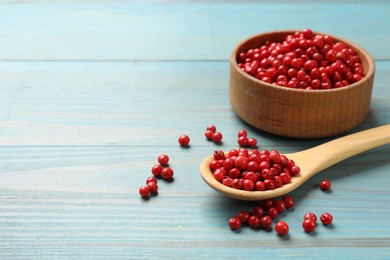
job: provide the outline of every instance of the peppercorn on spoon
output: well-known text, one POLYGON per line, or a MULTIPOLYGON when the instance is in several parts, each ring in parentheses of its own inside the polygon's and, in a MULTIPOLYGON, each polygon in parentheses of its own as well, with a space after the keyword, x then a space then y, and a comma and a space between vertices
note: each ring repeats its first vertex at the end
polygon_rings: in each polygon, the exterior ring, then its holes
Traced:
POLYGON ((368 150, 388 144, 390 144, 390 124, 374 128, 348 135, 328 142, 309 149, 294 153, 286 154, 287 158, 294 160, 295 165, 299 166, 301 170, 299 174, 291 178, 291 182, 273 190, 257 191, 248 191, 236 189, 226 186, 221 183, 214 178, 209 168, 209 164, 213 159, 212 155, 205 158, 200 165, 200 172, 203 179, 208 185, 217 191, 227 196, 235 199, 251 201, 270 199, 284 195, 296 189, 311 177, 339 162, 358 154, 368 150))

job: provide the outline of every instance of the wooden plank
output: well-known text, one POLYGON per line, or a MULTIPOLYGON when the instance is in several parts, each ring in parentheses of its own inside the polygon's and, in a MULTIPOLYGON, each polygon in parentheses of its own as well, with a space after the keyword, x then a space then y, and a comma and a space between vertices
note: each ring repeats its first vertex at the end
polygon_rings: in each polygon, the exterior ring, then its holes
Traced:
MULTIPOLYGON (((236 145, 236 134, 242 128, 246 128, 252 136, 259 138, 259 145, 284 143, 285 141, 263 133, 248 126, 235 115, 231 108, 228 97, 228 62, 105 62, 101 63, 77 62, 28 62, 24 63, 4 62, 0 64, 0 73, 2 80, 0 84, 0 144, 4 146, 31 146, 60 145, 64 146, 113 145, 176 145, 178 136, 187 132, 192 139, 192 145, 205 145, 204 131, 208 124, 215 124, 224 135, 223 144, 232 146, 236 145)), ((389 101, 390 91, 386 83, 390 81, 390 62, 377 62, 377 67, 371 111, 366 120, 355 131, 389 123, 388 114, 390 110, 389 101)))
POLYGON ((388 44, 390 35, 389 19, 390 1, 357 1, 346 3, 335 1, 320 3, 308 1, 273 3, 250 1, 231 1, 227 3, 220 1, 208 2, 187 1, 181 4, 175 1, 161 1, 153 2, 140 0, 128 2, 120 1, 99 1, 95 3, 91 1, 58 1, 54 4, 49 1, 29 1, 5 3, 1 4, 0 43, 0 58, 4 60, 228 60, 231 51, 238 42, 249 36, 266 31, 288 29, 303 29, 309 27, 314 30, 344 37, 359 44, 366 49, 378 60, 390 59, 390 53, 388 44))

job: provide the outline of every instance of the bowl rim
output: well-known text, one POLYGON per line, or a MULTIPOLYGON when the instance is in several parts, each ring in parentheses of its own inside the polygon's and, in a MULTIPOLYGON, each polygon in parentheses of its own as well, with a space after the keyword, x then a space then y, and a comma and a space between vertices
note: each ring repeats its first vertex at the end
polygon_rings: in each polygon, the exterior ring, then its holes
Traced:
POLYGON ((317 95, 320 93, 325 94, 333 93, 334 92, 347 91, 352 88, 359 86, 364 82, 368 81, 375 72, 375 62, 373 58, 369 52, 362 47, 355 43, 351 41, 341 37, 334 35, 317 31, 313 31, 314 34, 318 34, 327 35, 331 36, 333 40, 340 41, 344 43, 363 54, 367 60, 369 65, 368 70, 366 74, 363 79, 359 81, 343 87, 338 88, 324 89, 314 89, 308 90, 304 89, 292 88, 280 86, 262 81, 242 71, 237 62, 237 52, 240 47, 247 42, 266 35, 277 34, 289 34, 294 33, 302 30, 296 30, 291 29, 287 30, 278 30, 265 32, 253 35, 246 38, 239 42, 233 49, 230 56, 230 63, 236 71, 246 78, 252 80, 258 84, 262 84, 268 87, 274 88, 282 91, 302 93, 309 93, 317 95))

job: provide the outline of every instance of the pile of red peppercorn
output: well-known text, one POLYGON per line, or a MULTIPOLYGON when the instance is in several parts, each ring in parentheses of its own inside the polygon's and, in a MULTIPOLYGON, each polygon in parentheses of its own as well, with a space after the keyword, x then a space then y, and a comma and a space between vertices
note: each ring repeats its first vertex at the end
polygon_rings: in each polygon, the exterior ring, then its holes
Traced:
MULTIPOLYGON (((231 217, 228 222, 229 225, 232 230, 236 230, 240 228, 242 224, 246 224, 250 227, 256 229, 256 228, 269 229, 272 225, 273 220, 277 218, 279 214, 290 208, 294 207, 294 201, 292 197, 287 195, 278 200, 265 200, 262 205, 253 207, 252 212, 244 211, 246 210, 239 211, 235 217, 231 217)), ((287 226, 287 234, 288 232, 288 224, 287 226)))
MULTIPOLYGON (((292 197, 288 195, 286 195, 280 199, 275 200, 271 200, 271 199, 263 201, 262 205, 254 207, 251 212, 244 210, 239 211, 236 216, 232 217, 228 220, 228 225, 232 230, 236 230, 240 229, 243 225, 247 225, 251 228, 256 229, 261 228, 267 230, 271 228, 274 219, 276 219, 279 215, 281 213, 293 207, 295 203, 292 197)), ((310 212, 305 214, 303 218, 302 227, 305 232, 309 233, 315 230, 317 223, 317 217, 314 213, 310 212)), ((278 221, 274 227, 275 230, 278 235, 283 236, 289 233, 289 226, 287 222, 283 221, 278 221)), ((332 223, 333 219, 332 215, 328 213, 323 213, 320 217, 321 222, 325 225, 329 225, 332 223)))
POLYGON ((214 159, 209 163, 209 168, 216 180, 229 187, 249 191, 258 190, 256 191, 272 190, 290 182, 292 177, 299 174, 300 170, 299 166, 295 165, 294 161, 281 154, 275 150, 270 151, 266 150, 262 150, 260 151, 255 149, 249 150, 245 148, 240 148, 239 150, 233 149, 226 154, 221 150, 215 151, 213 155, 214 159))
POLYGON ((238 64, 243 71, 258 79, 268 83, 291 88, 311 90, 316 89, 327 89, 343 87, 359 81, 365 76, 360 58, 354 49, 349 47, 343 42, 335 42, 330 35, 315 34, 310 29, 306 29, 287 36, 283 42, 268 42, 263 46, 240 53, 237 59, 238 64))

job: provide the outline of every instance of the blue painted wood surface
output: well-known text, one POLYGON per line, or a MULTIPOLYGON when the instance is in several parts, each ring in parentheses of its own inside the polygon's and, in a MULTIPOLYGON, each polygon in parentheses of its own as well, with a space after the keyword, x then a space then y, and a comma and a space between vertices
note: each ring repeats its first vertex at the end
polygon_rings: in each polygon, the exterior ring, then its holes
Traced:
POLYGON ((200 161, 214 150, 237 148, 236 133, 243 128, 257 139, 262 149, 277 149, 287 153, 311 147, 332 139, 300 140, 279 137, 264 133, 247 125, 233 113, 228 99, 229 55, 234 45, 250 35, 270 30, 310 28, 347 38, 366 48, 374 56, 377 67, 371 109, 365 121, 349 133, 390 123, 390 32, 389 21, 390 1, 357 1, 342 3, 334 1, 202 1, 8 1, 0 4, 0 147, 0 259, 240 259, 244 258, 349 259, 390 259, 390 191, 390 146, 385 146, 369 151, 340 163, 316 176, 291 194, 296 200, 296 207, 278 217, 290 224, 290 236, 278 237, 274 231, 257 231, 246 228, 234 233, 228 228, 227 220, 241 209, 249 210, 257 204, 227 199, 203 184, 198 171, 200 161), (176 178, 172 183, 160 181, 159 195, 146 200, 139 198, 138 189, 151 174, 150 170, 160 153, 169 153, 176 178), (315 233, 307 234, 301 228, 302 215, 309 211, 317 213, 331 212, 335 218, 332 227, 318 226, 315 233), (222 147, 206 141, 203 135, 205 127, 213 122, 224 135, 222 147), (184 133, 191 135, 190 149, 179 148, 176 138, 184 133), (324 177, 332 181, 332 192, 321 192, 317 185, 324 177))

